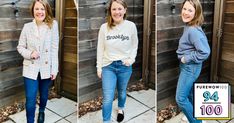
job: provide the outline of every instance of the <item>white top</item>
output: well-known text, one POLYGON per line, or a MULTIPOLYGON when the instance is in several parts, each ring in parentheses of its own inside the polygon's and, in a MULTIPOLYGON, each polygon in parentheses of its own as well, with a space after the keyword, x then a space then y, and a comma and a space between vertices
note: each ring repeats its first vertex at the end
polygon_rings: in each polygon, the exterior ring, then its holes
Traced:
POLYGON ((102 24, 100 28, 98 37, 97 56, 97 71, 100 72, 102 71, 102 67, 106 66, 110 64, 114 61, 121 60, 126 60, 126 59, 130 61, 130 64, 133 64, 135 62, 135 58, 137 54, 138 43, 137 30, 136 26, 133 22, 126 20, 123 21, 123 22, 108 30, 107 25, 107 23, 102 24))

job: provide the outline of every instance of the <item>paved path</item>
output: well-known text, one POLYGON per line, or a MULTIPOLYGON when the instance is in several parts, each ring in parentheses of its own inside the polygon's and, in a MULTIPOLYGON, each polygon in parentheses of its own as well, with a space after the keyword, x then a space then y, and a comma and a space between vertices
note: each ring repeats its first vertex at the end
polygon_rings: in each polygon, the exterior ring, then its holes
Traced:
MULTIPOLYGON (((45 123, 77 123, 77 106, 76 102, 73 101, 66 98, 53 98, 55 99, 48 100, 47 105, 45 112, 45 123)), ((10 120, 9 120, 3 123, 26 123, 26 113, 24 109, 22 112, 17 113, 13 115, 10 115, 10 120)), ((36 119, 38 115, 38 106, 37 104, 36 115, 36 119)), ((37 120, 38 119, 34 120, 37 121, 37 120)))
MULTIPOLYGON (((127 93, 127 98, 125 112, 125 118, 123 122, 121 123, 156 123, 155 104, 155 91, 150 89, 148 90, 144 90, 132 92, 127 93)), ((65 98, 59 98, 61 99, 54 98, 56 99, 48 100, 48 101, 45 113, 45 123, 77 123, 77 114, 76 109, 77 111, 77 106, 76 102, 70 100, 65 98)), ((80 118, 78 119, 78 123, 102 123, 102 119, 101 110, 100 109, 99 111, 88 113, 80 118)), ((18 113, 10 116, 10 120, 9 120, 4 123, 26 123, 25 110, 23 111, 18 113)), ((117 105, 117 101, 116 99, 113 103, 112 122, 113 123, 118 123, 116 122, 116 118, 117 112, 116 114, 117 105)), ((37 105, 36 117, 37 119, 38 111, 38 107, 37 105)))
MULTIPOLYGON (((145 90, 130 92, 126 95, 128 96, 127 98, 125 112, 125 118, 123 122, 121 123, 156 123, 155 106, 155 91, 150 89, 149 90, 145 90)), ((100 110, 98 111, 89 113, 85 115, 78 119, 78 123, 102 123, 102 111, 100 110)), ((115 100, 113 104, 112 121, 112 123, 117 123, 116 120, 117 112, 116 114, 117 106, 117 100, 115 100)))

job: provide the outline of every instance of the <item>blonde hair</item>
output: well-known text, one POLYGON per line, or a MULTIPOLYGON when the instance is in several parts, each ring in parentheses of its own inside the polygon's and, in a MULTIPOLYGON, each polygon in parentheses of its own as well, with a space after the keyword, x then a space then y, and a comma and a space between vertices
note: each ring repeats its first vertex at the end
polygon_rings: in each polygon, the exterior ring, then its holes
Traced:
POLYGON ((195 15, 193 19, 189 22, 188 23, 189 26, 201 26, 204 21, 203 12, 201 4, 199 0, 185 0, 182 5, 182 9, 186 1, 187 2, 188 1, 195 9, 195 15))
MULTIPOLYGON (((120 4, 126 9, 127 9, 127 5, 125 1, 123 0, 111 0, 109 6, 108 5, 107 16, 107 24, 109 29, 113 29, 111 28, 115 26, 114 23, 114 21, 111 15, 111 7, 113 2, 116 2, 120 4)), ((124 15, 123 19, 126 19, 127 15, 127 11, 124 15)))
POLYGON ((50 28, 52 28, 53 20, 54 20, 53 17, 52 10, 49 3, 48 4, 47 0, 34 0, 31 6, 31 13, 34 18, 34 7, 37 1, 38 2, 40 3, 44 6, 46 15, 44 21, 48 26, 50 28))

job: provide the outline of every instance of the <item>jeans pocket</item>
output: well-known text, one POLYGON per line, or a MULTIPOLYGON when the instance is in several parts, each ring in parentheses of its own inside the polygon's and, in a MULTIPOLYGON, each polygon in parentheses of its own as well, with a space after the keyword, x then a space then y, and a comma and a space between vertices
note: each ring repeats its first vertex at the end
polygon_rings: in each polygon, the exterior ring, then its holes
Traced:
POLYGON ((119 69, 121 73, 122 72, 128 72, 132 71, 132 66, 130 65, 131 66, 127 66, 123 64, 122 64, 119 69))

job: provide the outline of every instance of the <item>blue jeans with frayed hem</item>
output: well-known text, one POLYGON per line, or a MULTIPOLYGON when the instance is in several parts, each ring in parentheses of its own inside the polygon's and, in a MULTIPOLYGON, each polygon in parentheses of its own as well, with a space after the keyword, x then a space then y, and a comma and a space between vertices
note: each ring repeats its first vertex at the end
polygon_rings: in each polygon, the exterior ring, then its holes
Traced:
POLYGON ((102 87, 103 99, 102 114, 104 123, 106 123, 110 122, 111 118, 112 109, 112 105, 114 98, 116 86, 117 86, 118 98, 118 107, 119 109, 123 109, 125 105, 126 99, 126 91, 129 79, 130 79, 132 72, 132 66, 127 66, 123 65, 123 62, 119 60, 120 61, 115 61, 113 62, 109 65, 102 68, 102 87))
POLYGON ((180 73, 177 85, 176 96, 176 101, 179 107, 186 116, 188 119, 190 123, 200 123, 203 121, 197 119, 193 117, 193 83, 196 81, 200 74, 202 67, 202 63, 196 64, 198 63, 189 62, 191 63, 184 63, 186 64, 180 63, 180 73))

